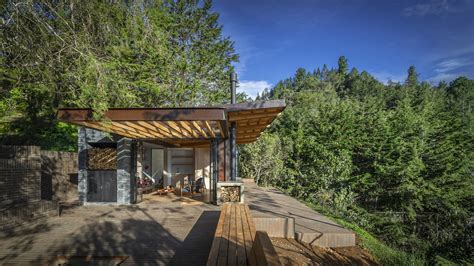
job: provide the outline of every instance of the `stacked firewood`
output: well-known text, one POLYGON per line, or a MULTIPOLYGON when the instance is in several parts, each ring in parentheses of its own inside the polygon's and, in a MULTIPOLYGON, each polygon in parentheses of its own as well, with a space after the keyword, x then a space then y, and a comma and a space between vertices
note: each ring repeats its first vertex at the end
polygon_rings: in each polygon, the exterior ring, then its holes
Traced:
POLYGON ((117 168, 117 153, 115 148, 93 148, 88 150, 88 169, 91 170, 112 170, 117 168))
POLYGON ((220 194, 220 201, 223 202, 240 202, 240 187, 236 186, 226 186, 219 188, 221 189, 220 194))

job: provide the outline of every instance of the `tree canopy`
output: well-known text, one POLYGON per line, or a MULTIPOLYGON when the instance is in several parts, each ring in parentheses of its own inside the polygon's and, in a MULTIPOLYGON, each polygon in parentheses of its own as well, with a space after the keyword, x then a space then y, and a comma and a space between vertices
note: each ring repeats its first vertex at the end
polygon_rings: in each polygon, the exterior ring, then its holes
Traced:
MULTIPOLYGON (((369 72, 350 69, 348 59, 341 56, 336 69, 330 69, 326 64, 312 72, 299 67, 293 77, 282 80, 261 95, 257 99, 286 99, 288 107, 257 142, 240 147, 242 175, 255 178, 260 185, 273 185, 304 201, 326 207, 337 215, 358 224, 392 245, 425 257, 434 264, 438 255, 462 263, 472 263, 474 182, 474 127, 473 123, 474 81, 464 77, 434 85, 419 80, 415 67, 410 65, 405 82, 380 83, 369 72)), ((106 109, 113 107, 156 107, 197 106, 228 101, 228 77, 238 59, 232 40, 222 35, 222 26, 218 22, 219 15, 211 10, 211 1, 186 0, 92 1, 22 0, 0 1, 0 144, 37 144, 46 149, 76 150, 76 127, 55 121, 56 110, 61 107, 91 107, 98 119, 106 109)))
POLYGON ((75 128, 55 121, 55 113, 58 107, 91 107, 98 116, 109 107, 162 107, 191 106, 225 102, 228 98, 228 75, 233 70, 232 63, 238 60, 231 39, 222 36, 222 27, 218 22, 218 14, 211 11, 211 1, 184 0, 180 1, 63 1, 44 0, 39 1, 28 0, 24 1, 3 1, 0 5, 2 22, 0 36, 1 83, 0 110, 2 117, 2 143, 40 144, 46 148, 60 148, 66 145, 73 149, 75 128))
POLYGON ((367 229, 395 247, 424 256, 434 263, 437 255, 462 262, 472 257, 472 224, 474 195, 474 134, 473 127, 474 81, 461 76, 448 84, 444 83, 434 86, 418 80, 415 67, 409 66, 406 82, 382 84, 365 71, 360 72, 354 68, 348 73, 347 58, 341 57, 336 70, 329 70, 325 65, 322 72, 317 70, 312 73, 300 68, 293 77, 281 81, 273 88, 260 95, 260 99, 286 99, 289 106, 266 133, 254 144, 249 144, 241 149, 241 170, 243 175, 255 178, 259 183, 274 185, 307 202, 326 207, 334 213, 367 229), (269 156, 267 150, 259 147, 266 147, 273 152, 269 156))

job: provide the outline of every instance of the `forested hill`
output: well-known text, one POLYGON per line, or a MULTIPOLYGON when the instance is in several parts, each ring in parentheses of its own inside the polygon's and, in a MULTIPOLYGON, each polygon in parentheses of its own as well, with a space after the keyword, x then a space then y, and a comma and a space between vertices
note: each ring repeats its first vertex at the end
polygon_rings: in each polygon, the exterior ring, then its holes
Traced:
MULTIPOLYGON (((382 84, 365 71, 348 70, 347 60, 341 56, 337 69, 324 68, 311 72, 299 68, 294 77, 281 81, 273 88, 264 92, 258 99, 286 99, 288 107, 267 132, 254 144, 241 146, 241 175, 255 178, 259 184, 272 184, 315 206, 322 206, 335 214, 366 229, 397 248, 414 253, 433 262, 438 255, 459 262, 472 258, 472 232, 474 200, 474 127, 473 123, 474 81, 461 76, 448 84, 443 82, 435 86, 419 81, 414 67, 410 67, 406 82, 382 84)), ((123 1, 99 1, 14 0, 0 2, 0 144, 26 144, 39 145, 46 149, 76 150, 76 128, 56 121, 55 114, 58 107, 91 107, 98 116, 109 107, 156 107, 204 105, 229 101, 228 78, 238 57, 230 39, 222 35, 222 27, 218 22, 218 14, 211 11, 211 1, 175 1, 169 0, 123 1)))
POLYGON ((283 80, 271 89, 264 92, 259 99, 286 99, 289 106, 269 130, 254 144, 245 146, 241 152, 241 175, 252 177, 260 184, 277 186, 294 196, 318 206, 324 206, 333 213, 361 226, 391 245, 433 261, 437 255, 459 262, 473 257, 472 223, 474 204, 474 137, 473 133, 474 81, 461 76, 450 83, 442 82, 435 86, 419 81, 414 67, 410 67, 405 83, 382 84, 365 71, 361 73, 354 68, 349 72, 346 58, 340 57, 337 69, 329 70, 326 66, 313 72, 298 68, 294 77, 283 80))
POLYGON ((231 40, 222 35, 222 27, 218 22, 219 15, 211 10, 211 1, 173 1, 169 0, 125 1, 111 1, 83 0, 61 1, 47 0, 27 1, 0 1, 0 143, 41 145, 45 149, 76 150, 75 127, 56 122, 55 114, 58 107, 92 107, 98 116, 109 107, 156 107, 201 105, 229 101, 228 78, 233 68, 232 63, 238 60, 231 40))

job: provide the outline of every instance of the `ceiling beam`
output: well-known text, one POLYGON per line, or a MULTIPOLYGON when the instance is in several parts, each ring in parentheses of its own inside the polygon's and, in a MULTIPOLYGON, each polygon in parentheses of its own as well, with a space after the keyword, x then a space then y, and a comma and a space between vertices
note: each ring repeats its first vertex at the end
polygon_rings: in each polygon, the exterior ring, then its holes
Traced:
POLYGON ((167 126, 168 125, 176 131, 187 137, 191 137, 190 133, 185 130, 175 122, 173 121, 166 121, 167 126))
POLYGON ((201 121, 201 123, 203 123, 208 131, 212 138, 216 138, 216 136, 214 131, 211 127, 208 121, 201 121))
POLYGON ((182 128, 183 128, 188 132, 195 137, 199 137, 199 134, 192 129, 187 122, 188 121, 179 121, 178 123, 180 124, 182 128))
POLYGON ((217 124, 220 131, 220 133, 223 139, 224 138, 225 140, 226 136, 226 132, 224 130, 227 128, 223 125, 222 125, 220 121, 216 121, 217 124))
POLYGON ((161 129, 164 131, 168 131, 172 136, 178 138, 182 138, 184 137, 180 132, 175 130, 168 125, 161 121, 153 121, 155 125, 156 125, 161 129))
POLYGON ((280 112, 278 110, 277 112, 273 112, 269 113, 267 112, 262 114, 258 114, 232 115, 229 114, 229 118, 228 118, 230 122, 245 120, 251 119, 264 118, 272 118, 277 116, 280 112))
MULTIPOLYGON (((212 120, 218 120, 222 121, 226 120, 225 112, 224 108, 219 107, 213 108, 202 108, 197 107, 193 108, 113 108, 109 109, 103 114, 104 120, 125 121, 174 121, 212 120)), ((61 120, 66 122, 81 121, 94 121, 93 113, 92 109, 80 109, 62 108, 58 110, 57 117, 61 120)))
POLYGON ((202 127, 198 122, 194 121, 192 121, 191 124, 202 136, 207 138, 208 136, 205 131, 204 131, 202 127))
POLYGON ((95 123, 91 122, 78 122, 78 125, 83 127, 87 127, 93 129, 101 131, 103 131, 111 133, 116 133, 116 134, 124 136, 125 137, 134 138, 138 137, 130 133, 119 129, 118 130, 105 127, 101 125, 96 125, 95 123))
POLYGON ((231 104, 227 104, 219 105, 219 107, 223 107, 224 108, 229 112, 240 111, 244 110, 265 109, 276 108, 280 108, 284 109, 286 106, 285 100, 281 99, 282 100, 272 100, 256 101, 243 103, 231 104))

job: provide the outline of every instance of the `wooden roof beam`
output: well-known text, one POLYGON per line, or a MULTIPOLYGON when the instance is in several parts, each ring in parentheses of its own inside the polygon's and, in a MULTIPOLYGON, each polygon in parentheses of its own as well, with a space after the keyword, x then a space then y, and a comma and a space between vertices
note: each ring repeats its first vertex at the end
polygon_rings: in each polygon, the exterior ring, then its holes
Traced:
POLYGON ((223 139, 224 138, 225 140, 226 136, 226 132, 225 129, 226 129, 225 125, 221 124, 223 122, 219 121, 216 121, 217 124, 220 131, 220 133, 223 139))
POLYGON ((199 135, 196 131, 191 128, 187 121, 179 121, 179 123, 181 126, 183 128, 196 138, 200 136, 199 135))
POLYGON ((166 121, 167 126, 168 125, 176 131, 183 135, 187 137, 191 137, 190 133, 185 130, 175 122, 173 121, 166 121))
POLYGON ((184 137, 183 134, 178 131, 175 130, 166 124, 161 121, 153 121, 154 124, 158 126, 158 127, 164 131, 170 132, 168 133, 174 137, 178 138, 182 138, 184 137))
POLYGON ((230 122, 244 120, 262 118, 272 118, 277 116, 280 112, 279 111, 277 112, 268 113, 258 114, 254 114, 236 115, 230 115, 229 113, 229 120, 230 122))
POLYGON ((124 124, 120 122, 112 122, 112 125, 123 129, 124 130, 128 132, 134 132, 142 136, 142 138, 150 137, 153 138, 154 136, 146 132, 141 132, 143 131, 138 130, 135 128, 128 125, 124 124))
POLYGON ((101 131, 103 131, 111 133, 115 133, 123 136, 125 137, 134 138, 138 137, 123 130, 112 130, 109 128, 105 127, 101 125, 97 125, 93 122, 87 122, 83 121, 85 122, 78 122, 77 125, 101 131))
POLYGON ((198 130, 198 131, 203 137, 208 138, 208 136, 205 131, 204 131, 202 127, 198 122, 194 121, 191 122, 191 123, 193 127, 197 130, 198 130))
MULTIPOLYGON (((115 121, 184 121, 207 120, 226 121, 225 109, 221 107, 208 107, 202 108, 197 107, 193 108, 110 108, 103 114, 103 118, 115 121)), ((83 121, 93 121, 94 119, 92 109, 80 109, 62 108, 58 110, 57 117, 61 120, 66 122, 83 121)))
POLYGON ((155 127, 148 122, 141 121, 137 121, 136 123, 142 126, 147 129, 151 133, 157 135, 157 137, 162 138, 166 138, 167 136, 161 133, 159 129, 155 127))
POLYGON ((208 121, 201 121, 201 123, 203 123, 208 131, 212 138, 216 138, 215 132, 213 130, 210 125, 208 121))
POLYGON ((137 131, 138 132, 146 135, 150 137, 156 137, 160 138, 163 137, 162 135, 156 132, 154 132, 143 127, 133 122, 128 121, 124 121, 123 123, 131 127, 136 129, 137 131))

